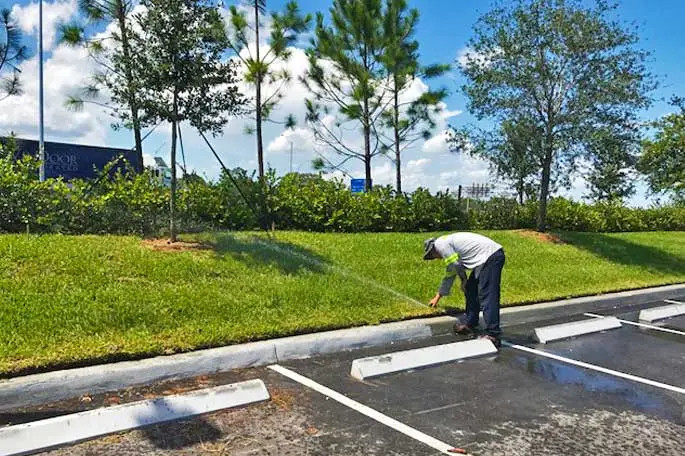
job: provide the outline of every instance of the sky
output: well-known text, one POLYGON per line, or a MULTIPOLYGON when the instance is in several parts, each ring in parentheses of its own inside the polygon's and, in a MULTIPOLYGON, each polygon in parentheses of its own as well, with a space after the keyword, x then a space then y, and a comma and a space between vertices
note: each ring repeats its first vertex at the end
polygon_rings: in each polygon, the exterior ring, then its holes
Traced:
MULTIPOLYGON (((96 67, 85 51, 58 44, 58 24, 80 20, 77 0, 45 0, 44 7, 45 140, 127 148, 133 148, 133 134, 128 130, 112 130, 113 117, 93 104, 77 114, 66 109, 65 100, 85 85, 96 67)), ((416 80, 405 96, 414 98, 431 87, 445 87, 450 91, 433 137, 415 144, 403 157, 404 191, 426 186, 433 191, 455 189, 460 185, 495 182, 485 162, 450 152, 444 140, 444 132, 450 125, 459 126, 471 124, 476 121, 468 112, 465 99, 460 89, 463 80, 456 69, 446 77, 429 81, 416 80)), ((685 31, 682 26, 685 4, 682 0, 620 0, 619 16, 621 20, 638 24, 642 47, 652 52, 650 68, 660 81, 660 88, 653 94, 656 100, 651 108, 641 113, 643 120, 654 119, 671 111, 667 101, 674 94, 685 95, 685 31)), ((491 0, 410 0, 410 5, 420 10, 420 21, 417 32, 422 63, 455 63, 465 51, 474 23, 492 4, 491 0)), ((25 94, 0 102, 0 136, 14 131, 19 137, 36 139, 38 135, 37 31, 38 17, 37 2, 0 0, 0 6, 11 9, 25 35, 25 44, 34 52, 22 68, 25 94)), ((310 172, 315 149, 326 152, 314 144, 310 133, 304 126, 304 100, 309 94, 299 83, 293 83, 273 116, 277 121, 292 113, 300 121, 294 131, 284 132, 282 124, 267 124, 263 132, 267 163, 281 175, 290 170, 290 152, 292 143, 293 171, 310 172)), ((251 125, 248 119, 233 119, 224 130, 224 135, 211 140, 225 163, 231 167, 256 168, 256 137, 245 134, 245 127, 251 125)), ((219 173, 219 166, 204 143, 187 125, 182 130, 188 168, 214 179, 219 173)), ((144 142, 145 160, 151 162, 154 155, 168 160, 170 143, 170 127, 162 124, 144 142)), ((394 164, 386 157, 375 157, 372 165, 374 184, 394 184, 394 164)), ((307 65, 303 49, 295 49, 290 60, 285 64, 294 75, 302 74, 307 65)), ((579 176, 573 179, 573 187, 559 193, 580 200, 587 192, 584 180, 579 176)), ((331 2, 319 0, 299 0, 304 12, 327 11, 331 2)), ((643 183, 639 183, 636 195, 628 202, 632 205, 646 206, 652 203, 643 183)), ((345 166, 351 176, 363 178, 363 165, 359 162, 345 166)), ((269 9, 281 9, 285 0, 270 0, 269 9)), ((106 31, 103 24, 97 31, 106 31)))

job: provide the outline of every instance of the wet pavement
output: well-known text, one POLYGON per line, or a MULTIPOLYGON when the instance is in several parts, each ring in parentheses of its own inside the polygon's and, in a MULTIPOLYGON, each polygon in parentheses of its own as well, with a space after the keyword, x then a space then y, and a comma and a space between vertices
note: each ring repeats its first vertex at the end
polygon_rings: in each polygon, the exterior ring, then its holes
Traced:
MULTIPOLYGON (((587 318, 581 315, 565 315, 561 308, 554 317, 541 322, 505 327, 505 338, 521 345, 654 381, 668 387, 653 386, 506 347, 496 356, 469 360, 390 375, 360 383, 348 375, 353 359, 405 349, 454 342, 454 337, 436 338, 418 343, 397 345, 310 359, 285 362, 283 366, 443 442, 468 450, 473 455, 539 456, 556 455, 685 455, 685 394, 676 391, 685 387, 685 336, 627 325, 622 328, 544 345, 534 344, 530 338, 533 327, 587 318)), ((0 425, 22 422, 57 414, 137 400, 255 378, 263 379, 273 398, 268 402, 111 436, 45 453, 50 456, 125 455, 419 455, 441 454, 430 447, 373 420, 269 369, 252 369, 182 382, 168 383, 106 395, 76 399, 35 409, 20 410, 0 417, 0 425)), ((639 309, 666 305, 662 302, 648 302, 598 313, 636 322, 639 309)), ((657 326, 685 330, 685 316, 658 322, 657 326)))
POLYGON ((685 331, 685 316, 681 316, 679 317, 675 317, 668 320, 663 324, 664 327, 682 331, 685 331))

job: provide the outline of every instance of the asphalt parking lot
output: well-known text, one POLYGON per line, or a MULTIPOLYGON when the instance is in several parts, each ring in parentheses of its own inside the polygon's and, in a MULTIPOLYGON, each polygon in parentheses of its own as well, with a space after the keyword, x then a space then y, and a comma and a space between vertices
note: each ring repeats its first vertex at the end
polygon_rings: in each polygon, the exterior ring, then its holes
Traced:
MULTIPOLYGON (((298 374, 314 385, 335 391, 355 402, 343 404, 270 368, 260 368, 125 391, 119 393, 53 404, 39 409, 21 410, 0 416, 0 424, 13 424, 95 407, 254 378, 263 379, 272 397, 272 401, 111 436, 44 453, 52 456, 77 455, 443 455, 428 440, 467 450, 472 455, 655 455, 683 455, 685 449, 685 316, 653 323, 670 332, 628 324, 616 329, 543 345, 533 343, 529 336, 534 327, 595 317, 583 314, 565 315, 561 308, 552 319, 505 327, 505 339, 511 343, 496 355, 383 376, 362 382, 349 376, 353 359, 425 346, 456 342, 456 337, 436 338, 418 343, 392 346, 282 363, 282 370, 298 374), (384 418, 379 422, 359 412, 367 406, 384 418), (402 424, 400 432, 386 421, 402 424)), ((613 315, 626 322, 637 322, 639 309, 663 306, 665 302, 647 302, 592 314, 613 315)), ((685 296, 672 297, 685 303, 685 296)))

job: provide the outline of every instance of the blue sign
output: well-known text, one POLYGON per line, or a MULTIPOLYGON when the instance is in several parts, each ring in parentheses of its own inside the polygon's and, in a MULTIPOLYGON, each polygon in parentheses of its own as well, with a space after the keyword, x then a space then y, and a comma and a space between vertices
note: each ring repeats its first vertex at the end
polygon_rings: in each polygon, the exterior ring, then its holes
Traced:
MULTIPOLYGON (((137 155, 134 150, 110 148, 51 142, 45 142, 45 172, 46 178, 53 178, 62 177, 66 181, 73 179, 89 179, 96 178, 99 172, 111 161, 117 160, 117 164, 113 167, 112 172, 123 169, 126 162, 135 169, 138 162, 137 155)), ((38 156, 39 142, 31 140, 16 139, 18 157, 26 155, 38 156)))
POLYGON ((351 179, 351 192, 354 193, 364 193, 366 189, 366 179, 351 179))

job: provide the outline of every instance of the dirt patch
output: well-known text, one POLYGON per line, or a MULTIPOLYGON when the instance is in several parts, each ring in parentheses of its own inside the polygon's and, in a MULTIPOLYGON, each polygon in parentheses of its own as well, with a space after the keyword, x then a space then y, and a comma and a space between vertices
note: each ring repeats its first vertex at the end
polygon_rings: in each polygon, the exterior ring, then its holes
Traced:
POLYGON ((168 239, 147 239, 142 241, 143 245, 148 248, 157 251, 167 251, 171 252, 190 251, 200 251, 212 249, 212 246, 208 244, 189 242, 178 241, 172 244, 168 239))
POLYGON ((532 238, 542 242, 546 242, 556 244, 566 244, 568 243, 555 235, 550 233, 543 233, 535 231, 529 230, 516 230, 517 233, 525 237, 532 238))
POLYGON ((283 410, 291 410, 293 406, 295 399, 292 393, 288 391, 274 388, 272 388, 270 394, 272 403, 276 404, 280 408, 283 410))

